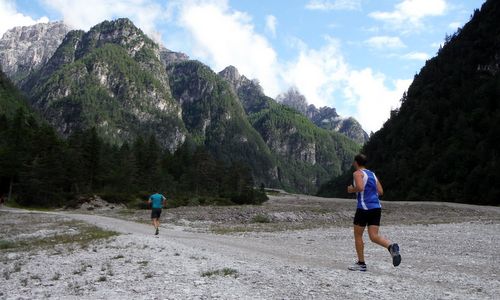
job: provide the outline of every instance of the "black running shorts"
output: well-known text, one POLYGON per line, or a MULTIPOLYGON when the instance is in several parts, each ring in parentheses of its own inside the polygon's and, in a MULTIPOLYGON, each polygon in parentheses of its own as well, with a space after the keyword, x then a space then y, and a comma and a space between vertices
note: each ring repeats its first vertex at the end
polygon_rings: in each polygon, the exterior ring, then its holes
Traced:
POLYGON ((380 226, 381 214, 381 209, 379 208, 367 210, 359 209, 359 207, 356 211, 354 218, 354 225, 362 226, 362 227, 374 225, 376 226, 380 226))
POLYGON ((159 219, 161 215, 162 209, 160 208, 153 208, 151 214, 151 218, 154 219, 159 219))

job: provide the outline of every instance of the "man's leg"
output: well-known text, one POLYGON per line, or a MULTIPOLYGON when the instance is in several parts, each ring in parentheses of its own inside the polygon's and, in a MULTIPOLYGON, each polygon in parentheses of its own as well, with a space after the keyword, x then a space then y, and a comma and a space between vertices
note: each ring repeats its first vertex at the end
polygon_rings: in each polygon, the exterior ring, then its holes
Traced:
POLYGON ((159 233, 159 223, 158 218, 155 218, 153 222, 153 226, 155 227, 155 235, 158 235, 159 233))
POLYGON ((363 235, 365 228, 364 226, 354 225, 354 231, 355 245, 356 251, 358 258, 358 262, 362 262, 363 263, 365 262, 364 257, 364 248, 363 235))
POLYGON ((393 263, 394 266, 398 266, 401 262, 401 256, 399 250, 399 245, 395 243, 394 244, 392 243, 388 240, 380 235, 379 234, 379 226, 373 225, 369 225, 368 228, 369 236, 371 241, 375 243, 388 249, 392 257, 393 263))
POLYGON ((379 226, 373 225, 369 225, 368 228, 368 232, 370 240, 375 243, 379 245, 385 247, 383 248, 388 248, 391 244, 391 242, 385 238, 380 235, 379 234, 379 226))
POLYGON ((364 259, 364 247, 363 238, 364 226, 354 225, 355 246, 358 258, 358 262, 348 268, 349 270, 354 271, 367 271, 367 268, 364 259))

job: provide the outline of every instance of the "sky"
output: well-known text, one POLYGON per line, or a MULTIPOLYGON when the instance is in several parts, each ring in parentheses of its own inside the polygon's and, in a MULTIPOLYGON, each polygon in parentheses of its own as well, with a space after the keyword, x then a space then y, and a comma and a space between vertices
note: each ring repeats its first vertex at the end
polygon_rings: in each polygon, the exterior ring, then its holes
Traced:
POLYGON ((124 17, 129 18, 149 36, 169 49, 186 53, 193 59, 198 59, 218 72, 230 65, 237 67, 240 73, 251 79, 257 79, 267 95, 274 98, 292 87, 297 88, 312 105, 334 107, 342 117, 354 116, 367 132, 378 131, 390 115, 390 111, 399 107, 401 96, 411 83, 412 79, 424 65, 426 60, 435 56, 446 35, 451 35, 468 21, 474 10, 480 8, 485 0, 237 0, 0 0, 0 37, 7 30, 16 26, 25 26, 37 23, 62 20, 72 28, 87 30, 99 22, 124 17))

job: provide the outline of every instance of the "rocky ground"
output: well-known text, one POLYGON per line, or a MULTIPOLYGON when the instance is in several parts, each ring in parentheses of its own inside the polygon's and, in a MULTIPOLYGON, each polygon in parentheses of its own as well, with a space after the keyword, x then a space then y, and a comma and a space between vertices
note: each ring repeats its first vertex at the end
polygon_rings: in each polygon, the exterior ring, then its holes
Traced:
POLYGON ((122 209, 99 209, 51 212, 29 212, 11 209, 0 209, 0 299, 39 299, 43 298, 90 299, 329 299, 337 298, 354 299, 497 299, 500 292, 499 256, 500 208, 436 203, 384 203, 382 233, 400 244, 403 258, 401 266, 393 268, 387 250, 367 242, 365 248, 368 266, 367 273, 351 272, 346 269, 354 260, 353 240, 350 225, 353 213, 354 200, 326 199, 295 195, 274 196, 264 206, 224 207, 186 207, 166 211, 162 217, 164 222, 158 238, 154 236, 148 223, 148 212, 122 209))

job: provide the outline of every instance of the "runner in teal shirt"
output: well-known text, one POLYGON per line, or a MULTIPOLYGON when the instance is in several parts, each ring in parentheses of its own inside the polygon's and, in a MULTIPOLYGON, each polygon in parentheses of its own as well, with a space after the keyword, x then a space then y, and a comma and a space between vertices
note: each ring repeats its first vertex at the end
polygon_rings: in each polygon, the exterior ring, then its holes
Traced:
POLYGON ((166 204, 166 199, 162 194, 156 193, 149 197, 148 203, 151 205, 152 210, 151 215, 152 223, 155 228, 155 235, 159 235, 159 229, 160 223, 159 219, 161 215, 162 209, 166 204))

